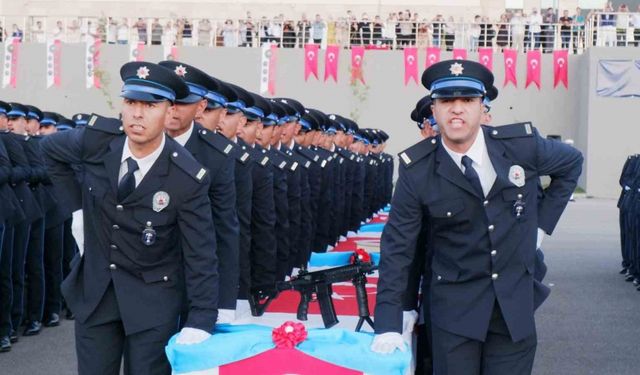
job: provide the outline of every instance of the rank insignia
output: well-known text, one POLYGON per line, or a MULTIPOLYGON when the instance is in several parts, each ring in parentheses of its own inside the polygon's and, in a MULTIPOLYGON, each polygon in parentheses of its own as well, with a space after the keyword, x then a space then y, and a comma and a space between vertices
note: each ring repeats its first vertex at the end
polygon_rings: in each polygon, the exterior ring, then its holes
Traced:
POLYGON ((153 199, 153 203, 152 207, 155 212, 159 212, 161 211, 168 206, 170 201, 170 197, 169 194, 163 191, 159 191, 154 194, 153 199))
POLYGON ((151 222, 147 222, 146 228, 143 230, 142 235, 142 241, 146 246, 150 246, 154 244, 156 240, 156 232, 153 228, 151 222))

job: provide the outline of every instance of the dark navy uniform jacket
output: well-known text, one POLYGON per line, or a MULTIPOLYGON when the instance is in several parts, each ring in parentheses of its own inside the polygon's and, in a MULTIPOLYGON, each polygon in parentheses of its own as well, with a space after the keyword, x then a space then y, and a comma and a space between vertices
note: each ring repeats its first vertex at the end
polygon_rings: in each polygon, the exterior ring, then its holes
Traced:
POLYGON ((494 305, 497 300, 513 341, 519 341, 535 332, 534 311, 549 292, 538 282, 534 281, 537 227, 551 235, 581 174, 582 157, 579 151, 565 144, 540 137, 529 122, 500 127, 482 127, 489 156, 497 175, 494 185, 486 197, 479 196, 443 147, 439 137, 426 139, 399 155, 402 161, 389 219, 382 236, 380 274, 375 315, 377 333, 392 331, 400 332, 402 325, 402 296, 406 289, 410 265, 416 256, 416 243, 424 221, 428 221, 432 251, 432 277, 429 293, 432 324, 451 333, 481 341, 485 339, 494 305), (526 183, 520 187, 509 181, 511 167, 524 169, 526 183), (538 199, 538 180, 543 175, 553 178, 542 199, 538 199), (519 217, 515 215, 514 205, 519 201, 526 208, 519 217))
POLYGON ((6 221, 17 222, 21 220, 15 220, 17 216, 19 218, 24 218, 19 202, 10 186, 12 179, 12 164, 1 136, 0 139, 0 223, 4 224, 6 221))
POLYGON ((274 198, 276 221, 275 225, 276 247, 276 281, 280 281, 284 280, 289 266, 290 241, 289 236, 289 206, 287 198, 287 176, 289 165, 287 161, 286 156, 274 148, 271 148, 266 152, 270 159, 270 163, 273 175, 273 184, 274 198))
POLYGON ((235 167, 235 159, 233 155, 234 144, 226 139, 204 128, 199 124, 195 122, 192 134, 184 146, 199 163, 209 170, 211 181, 209 196, 215 232, 219 265, 219 302, 218 307, 222 309, 235 309, 238 291, 239 253, 239 227, 236 208, 236 192, 234 179, 235 167))
POLYGON ((85 251, 82 257, 78 254, 72 262, 72 270, 62 285, 63 296, 80 322, 85 322, 99 304, 109 285, 113 285, 126 334, 131 334, 176 321, 176 329, 183 300, 189 301, 189 313, 185 326, 212 332, 217 316, 218 282, 215 240, 208 193, 210 179, 206 170, 183 148, 167 136, 164 147, 157 160, 131 195, 121 202, 117 200, 118 177, 124 143, 126 139, 119 121, 114 119, 101 119, 94 115, 86 129, 71 130, 50 135, 42 141, 49 173, 59 194, 58 198, 73 210, 82 207, 84 216, 85 251), (142 234, 148 227, 155 231, 155 241, 145 244, 142 234), (75 178, 73 165, 82 165, 82 184, 75 178), (169 199, 160 208, 157 201, 158 193, 169 199))
MULTIPOLYGON (((247 146, 239 139, 234 151, 234 156, 236 161, 235 170, 236 198, 236 206, 239 225, 239 265, 240 269, 239 276, 239 286, 238 299, 247 299, 250 285, 250 279, 249 258, 251 243, 251 221, 252 199, 252 170, 253 164, 247 146)), ((218 136, 225 137, 221 134, 217 133, 218 136)))
POLYGON ((287 177, 287 195, 289 206, 289 225, 290 255, 298 252, 293 248, 297 242, 300 234, 302 222, 301 192, 302 176, 301 168, 299 160, 290 149, 283 145, 282 144, 279 150, 285 155, 286 155, 289 166, 287 177))
MULTIPOLYGON (((42 211, 40 206, 28 185, 32 177, 32 172, 30 164, 20 140, 24 138, 8 132, 2 132, 0 134, 12 164, 12 170, 11 185, 18 200, 24 214, 23 218, 27 223, 31 223, 42 216, 42 211)), ((16 220, 10 220, 14 223, 20 222, 16 220)))

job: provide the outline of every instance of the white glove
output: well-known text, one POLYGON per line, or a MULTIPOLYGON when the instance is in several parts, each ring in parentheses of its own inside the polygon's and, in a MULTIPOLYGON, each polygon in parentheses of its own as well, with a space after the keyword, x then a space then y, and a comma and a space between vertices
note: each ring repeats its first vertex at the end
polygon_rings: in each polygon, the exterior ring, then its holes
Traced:
POLYGON ((370 348, 373 352, 381 354, 391 354, 397 349, 404 352, 406 349, 405 343, 400 333, 394 332, 387 332, 382 334, 376 334, 374 338, 370 348))
POLYGON ((203 330, 189 327, 184 327, 180 332, 176 340, 177 345, 178 344, 184 345, 188 345, 199 344, 207 339, 212 335, 207 332, 203 330))
POLYGON ((235 310, 227 309, 219 309, 218 312, 217 324, 228 324, 232 322, 235 318, 235 310))
POLYGON ((72 235, 74 238, 78 247, 80 254, 83 255, 84 251, 84 243, 83 220, 83 212, 81 209, 73 212, 72 215, 73 220, 72 221, 72 235))
POLYGON ((409 310, 411 311, 403 311, 403 323, 402 332, 403 338, 407 333, 410 337, 413 331, 418 318, 418 312, 414 310, 409 310))
POLYGON ((541 246, 544 238, 546 234, 542 229, 538 228, 537 234, 536 249, 540 249, 541 246))
POLYGON ((300 268, 296 267, 294 267, 292 268, 291 277, 295 277, 298 276, 299 272, 300 272, 300 268))
POLYGON ((241 300, 237 300, 236 304, 235 317, 235 321, 246 319, 250 317, 251 317, 251 311, 250 306, 248 300, 240 299, 241 300))

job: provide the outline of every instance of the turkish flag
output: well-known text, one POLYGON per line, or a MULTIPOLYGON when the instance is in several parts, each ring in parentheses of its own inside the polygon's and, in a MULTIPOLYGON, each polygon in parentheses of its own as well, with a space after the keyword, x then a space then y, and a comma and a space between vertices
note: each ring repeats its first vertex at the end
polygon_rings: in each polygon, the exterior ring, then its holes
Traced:
POLYGON ((405 87, 411 78, 416 84, 418 84, 418 76, 417 53, 417 48, 413 47, 408 47, 404 49, 404 58, 405 72, 404 81, 405 87))
POLYGON ((328 45, 326 50, 325 57, 325 68, 324 81, 326 82, 329 77, 333 77, 334 81, 337 82, 338 70, 338 60, 340 51, 340 47, 336 45, 328 45))
POLYGON ((553 52, 554 64, 554 87, 555 89, 560 82, 564 83, 565 88, 568 88, 568 50, 557 50, 553 52))
POLYGON ((269 62, 268 86, 268 91, 272 96, 275 95, 276 68, 277 62, 277 54, 278 48, 277 44, 273 43, 270 47, 269 62))
POLYGON ((517 50, 511 49, 504 49, 503 53, 504 57, 505 76, 504 85, 506 87, 510 81, 513 83, 514 87, 517 87, 517 77, 516 73, 517 57, 517 50))
POLYGON ((453 50, 453 59, 456 60, 466 60, 467 58, 467 49, 455 48, 453 50))
POLYGON ((305 51, 305 81, 309 80, 308 79, 309 75, 313 74, 317 80, 318 78, 318 57, 319 45, 315 44, 306 44, 304 49, 305 51))
POLYGON ((428 47, 427 50, 426 64, 425 69, 430 67, 432 65, 440 61, 440 53, 441 51, 439 47, 428 47))
POLYGON ((479 55, 479 62, 492 72, 493 69, 493 49, 491 48, 480 48, 478 49, 479 55))
POLYGON ((531 50, 527 52, 527 68, 526 83, 525 88, 527 88, 531 83, 535 83, 539 90, 540 89, 541 65, 541 54, 540 50, 531 50))
POLYGON ((352 47, 351 70, 351 82, 353 83, 359 79, 364 85, 365 83, 363 76, 363 67, 364 51, 365 51, 364 47, 357 46, 359 47, 352 47))

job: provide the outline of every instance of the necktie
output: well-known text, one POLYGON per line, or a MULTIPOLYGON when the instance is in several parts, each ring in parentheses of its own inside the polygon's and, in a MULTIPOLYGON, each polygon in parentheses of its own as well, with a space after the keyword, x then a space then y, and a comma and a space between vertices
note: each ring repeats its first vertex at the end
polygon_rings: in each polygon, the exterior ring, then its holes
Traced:
POLYGON ((469 181, 472 186, 481 197, 484 197, 482 186, 480 182, 479 176, 476 170, 472 167, 473 160, 466 155, 462 157, 462 164, 465 168, 464 177, 469 181))
POLYGON ((134 172, 138 170, 139 167, 136 161, 130 157, 126 159, 127 165, 127 171, 121 180, 118 186, 118 201, 121 202, 127 197, 134 191, 136 186, 135 181, 134 172))

